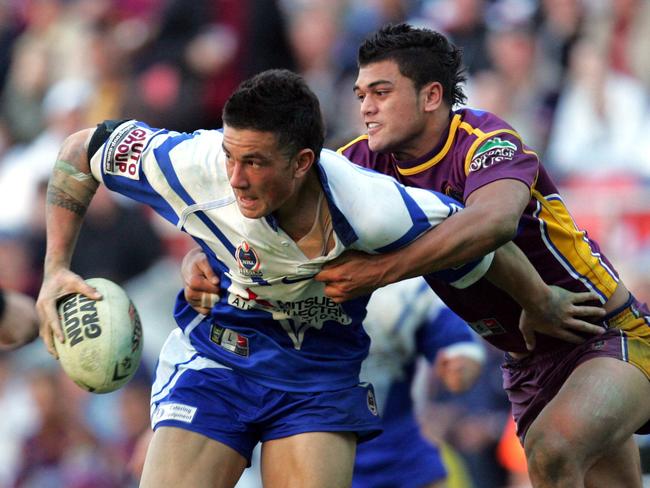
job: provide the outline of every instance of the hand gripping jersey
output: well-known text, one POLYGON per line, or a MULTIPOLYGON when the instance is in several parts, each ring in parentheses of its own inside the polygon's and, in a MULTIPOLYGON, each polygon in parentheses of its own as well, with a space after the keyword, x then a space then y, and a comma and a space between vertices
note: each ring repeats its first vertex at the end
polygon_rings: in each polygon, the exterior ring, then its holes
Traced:
MULTIPOLYGON (((373 153, 368 147, 367 136, 361 136, 339 150, 352 161, 360 165, 393 176, 404 184, 438 191, 464 202, 473 191, 491 182, 501 179, 513 179, 521 181, 531 188, 531 199, 522 216, 515 242, 527 256, 547 284, 557 285, 573 291, 593 291, 599 294, 603 303, 614 293, 619 278, 611 263, 601 253, 598 245, 576 226, 555 186, 540 163, 537 155, 523 143, 518 133, 506 123, 490 113, 468 109, 463 109, 450 113, 450 126, 436 147, 419 159, 411 161, 398 161, 390 154, 373 153)), ((464 319, 484 338, 502 350, 520 352, 527 350, 517 327, 521 309, 508 295, 484 280, 462 290, 454 289, 434 276, 426 279, 444 302, 464 319)), ((540 334, 535 351, 541 352, 555 348, 559 340, 540 334)))
POLYGON ((384 431, 379 437, 358 445, 353 480, 353 488, 381 486, 419 487, 446 477, 437 448, 421 434, 414 412, 411 390, 417 357, 426 357, 431 363, 440 349, 451 347, 462 348, 480 361, 484 354, 481 345, 475 342, 467 324, 443 304, 423 279, 417 278, 390 285, 374 292, 367 307, 368 313, 362 324, 372 339, 369 356, 363 363, 360 378, 373 384, 384 431))
MULTIPOLYGON (((335 245, 328 255, 308 260, 292 239, 278 227, 273 215, 259 219, 247 219, 240 213, 227 177, 222 151, 222 132, 214 129, 185 134, 151 128, 140 122, 128 121, 116 127, 91 158, 92 174, 110 189, 150 206, 177 227, 191 235, 202 248, 214 269, 221 273, 221 298, 208 317, 196 313, 179 293, 174 312, 176 321, 201 356, 200 367, 228 367, 244 373, 265 386, 292 391, 326 391, 357 385, 360 363, 367 355, 369 339, 360 324, 365 314, 366 297, 338 305, 324 295, 324 285, 311 279, 328 262, 349 248, 372 253, 385 252, 405 245, 461 208, 455 201, 443 195, 424 190, 404 187, 391 178, 359 168, 334 152, 323 150, 317 169, 333 221, 335 245)), ((467 286, 484 274, 492 260, 489 256, 448 275, 454 286, 467 286)))

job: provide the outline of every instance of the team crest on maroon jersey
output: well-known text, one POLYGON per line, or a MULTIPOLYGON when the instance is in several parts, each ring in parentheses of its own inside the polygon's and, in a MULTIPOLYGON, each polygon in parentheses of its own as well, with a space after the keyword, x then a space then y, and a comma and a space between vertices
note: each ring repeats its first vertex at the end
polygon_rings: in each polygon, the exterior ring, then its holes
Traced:
POLYGON ((469 167, 469 172, 474 172, 491 166, 505 160, 512 160, 518 147, 513 143, 499 137, 493 137, 485 142, 476 150, 469 167))
POLYGON ((255 250, 250 245, 247 241, 243 241, 237 248, 235 254, 236 260, 241 274, 247 276, 255 276, 259 277, 263 274, 260 270, 261 266, 261 262, 255 250))

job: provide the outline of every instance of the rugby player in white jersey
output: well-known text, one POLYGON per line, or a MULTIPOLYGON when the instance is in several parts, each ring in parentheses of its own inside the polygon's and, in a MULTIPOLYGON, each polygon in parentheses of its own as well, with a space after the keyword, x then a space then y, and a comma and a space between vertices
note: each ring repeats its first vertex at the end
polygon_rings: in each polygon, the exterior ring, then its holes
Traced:
MULTIPOLYGON (((356 444, 381 432, 371 385, 359 384, 359 370, 370 343, 361 325, 368 296, 338 305, 324 295, 325 285, 312 279, 324 264, 349 249, 372 253, 386 252, 409 243, 462 208, 450 198, 434 192, 403 187, 391 178, 361 169, 330 150, 322 150, 324 131, 318 100, 300 77, 287 71, 267 71, 243 83, 225 104, 223 130, 200 130, 188 135, 154 128, 138 121, 108 121, 69 136, 62 146, 47 189, 47 247, 42 288, 36 305, 41 319, 41 335, 50 353, 54 354, 52 333, 63 339, 56 311, 56 299, 75 291, 97 299, 100 295, 69 269, 78 231, 98 184, 146 204, 195 239, 220 277, 220 298, 207 316, 194 311, 180 292, 173 311, 178 326, 162 349, 151 396, 153 438, 147 453, 141 483, 143 487, 189 486, 232 487, 248 463, 255 443, 263 442, 263 480, 268 486, 343 487, 350 485, 356 444)), ((440 275, 454 286, 467 286, 487 273, 521 302, 533 322, 566 323, 574 302, 582 297, 547 287, 517 250, 509 247, 440 275)))

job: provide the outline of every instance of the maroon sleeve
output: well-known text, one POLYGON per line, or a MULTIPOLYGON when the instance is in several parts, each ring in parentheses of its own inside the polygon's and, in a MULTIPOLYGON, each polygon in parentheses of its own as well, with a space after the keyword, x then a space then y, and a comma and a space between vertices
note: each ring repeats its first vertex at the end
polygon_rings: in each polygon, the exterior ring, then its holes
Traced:
POLYGON ((516 134, 507 130, 499 133, 493 133, 479 142, 471 152, 471 159, 466 162, 465 170, 467 175, 464 194, 465 201, 473 191, 491 182, 502 179, 513 179, 521 181, 532 189, 537 178, 539 167, 539 160, 537 154, 525 146, 516 134))

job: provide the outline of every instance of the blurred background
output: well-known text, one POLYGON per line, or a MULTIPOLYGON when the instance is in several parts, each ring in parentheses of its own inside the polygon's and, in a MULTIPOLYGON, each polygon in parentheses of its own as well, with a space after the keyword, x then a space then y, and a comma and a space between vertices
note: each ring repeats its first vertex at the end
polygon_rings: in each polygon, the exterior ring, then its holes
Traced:
MULTIPOLYGON (((650 23, 650 0, 25 0, 0 0, 0 286, 36 296, 40 285, 44 247, 44 191, 61 142, 70 133, 109 118, 139 118, 154 126, 184 131, 219 127, 222 104, 240 81, 266 68, 290 68, 302 74, 321 99, 328 128, 328 147, 335 148, 363 132, 352 90, 357 46, 367 34, 387 22, 405 21, 442 31, 463 49, 468 75, 468 105, 493 112, 507 120, 539 154, 558 184, 578 224, 587 228, 641 301, 650 301, 650 23)), ((148 427, 148 389, 159 348, 173 326, 171 315, 172 302, 181 285, 178 262, 192 244, 151 212, 100 190, 88 213, 73 262, 73 270, 85 277, 103 276, 124 285, 136 304, 144 323, 145 349, 141 371, 127 387, 108 395, 88 395, 66 379, 39 341, 16 352, 0 354, 0 488, 126 488, 138 485, 128 463, 138 438, 148 427)), ((453 397, 426 375, 417 390, 421 419, 428 435, 445 443, 452 474, 451 488, 527 487, 525 467, 511 438, 508 404, 501 387, 498 352, 491 350, 489 364, 477 386, 462 397, 453 397)), ((639 437, 644 454, 650 450, 639 437)))

